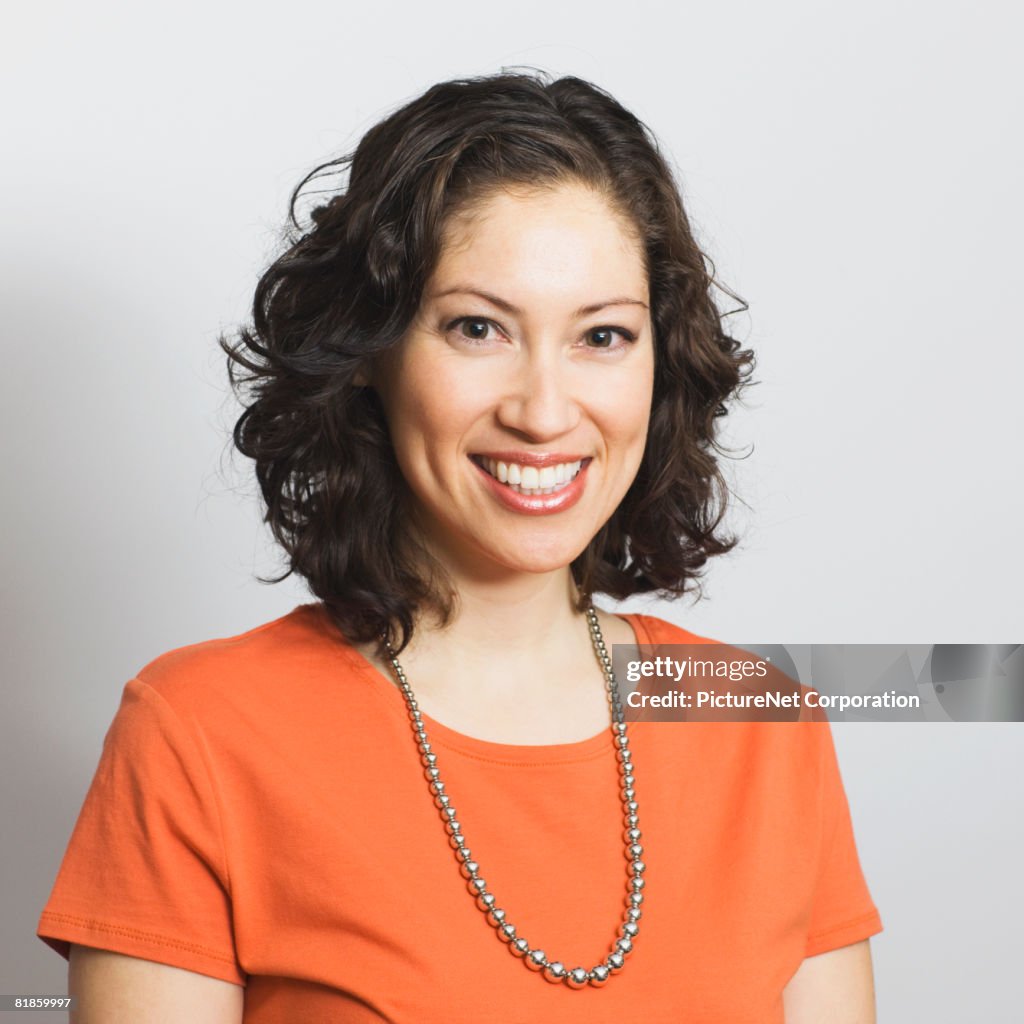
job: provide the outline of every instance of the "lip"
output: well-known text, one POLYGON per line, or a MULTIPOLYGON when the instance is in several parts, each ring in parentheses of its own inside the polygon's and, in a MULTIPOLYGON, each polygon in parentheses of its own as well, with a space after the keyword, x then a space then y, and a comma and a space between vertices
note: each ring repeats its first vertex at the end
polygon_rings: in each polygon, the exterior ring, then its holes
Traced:
MULTIPOLYGON (((473 459, 469 459, 480 475, 485 485, 494 497, 510 510, 527 515, 547 515, 564 511, 575 505, 582 496, 586 485, 587 471, 592 458, 582 457, 583 464, 574 479, 558 492, 546 495, 527 496, 517 493, 497 480, 473 459)), ((537 466, 562 461, 576 461, 560 456, 543 456, 549 460, 546 464, 533 462, 527 464, 537 466)), ((505 459, 497 455, 486 455, 488 457, 505 459)), ((512 457, 507 461, 516 461, 512 457)))
POLYGON ((473 452, 474 456, 494 459, 502 462, 541 467, 586 460, 588 456, 580 454, 519 452, 506 450, 502 451, 473 452))

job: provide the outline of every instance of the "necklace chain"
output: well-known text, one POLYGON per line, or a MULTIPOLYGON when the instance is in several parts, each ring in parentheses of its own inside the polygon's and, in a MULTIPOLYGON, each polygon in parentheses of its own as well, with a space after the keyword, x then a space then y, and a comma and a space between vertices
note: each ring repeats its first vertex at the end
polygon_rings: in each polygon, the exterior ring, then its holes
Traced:
POLYGON ((539 972, 550 982, 566 984, 571 989, 604 986, 611 976, 620 972, 633 949, 638 933, 645 886, 634 771, 627 730, 611 664, 594 607, 590 605, 585 609, 594 650, 605 677, 611 711, 613 736, 620 778, 624 815, 624 834, 628 881, 624 912, 611 950, 604 960, 588 970, 582 967, 567 968, 561 961, 549 959, 542 949, 532 946, 516 929, 487 886, 464 838, 461 825, 437 766, 437 757, 430 744, 418 705, 404 672, 386 636, 382 639, 405 699, 429 787, 470 893, 501 941, 532 970, 539 972))

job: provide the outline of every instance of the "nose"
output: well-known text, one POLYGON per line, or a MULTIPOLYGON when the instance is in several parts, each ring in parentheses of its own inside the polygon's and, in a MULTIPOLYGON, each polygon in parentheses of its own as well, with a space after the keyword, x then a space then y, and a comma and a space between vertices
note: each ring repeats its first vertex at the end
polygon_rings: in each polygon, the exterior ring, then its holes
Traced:
POLYGON ((580 421, 581 413, 575 392, 572 369, 556 351, 535 349, 523 351, 498 407, 498 418, 502 425, 538 443, 550 441, 571 431, 580 421))

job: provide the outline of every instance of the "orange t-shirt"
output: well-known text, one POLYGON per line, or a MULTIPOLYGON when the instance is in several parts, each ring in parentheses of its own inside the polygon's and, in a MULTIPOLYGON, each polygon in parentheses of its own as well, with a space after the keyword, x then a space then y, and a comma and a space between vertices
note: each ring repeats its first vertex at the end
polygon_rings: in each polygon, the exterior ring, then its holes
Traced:
MULTIPOLYGON (((782 1022, 781 991, 805 957, 867 938, 882 929, 858 860, 828 722, 637 722, 630 727, 647 880, 639 936, 623 971, 599 989, 551 984, 512 956, 469 894, 430 794, 401 692, 343 640, 317 602, 237 636, 182 647, 158 657, 128 682, 36 934, 65 957, 72 941, 177 966, 245 986, 245 1024, 364 1022, 507 1024, 580 1021, 615 1024, 641 1013, 646 1022, 782 1022)), ((531 746, 489 742, 459 734, 424 715, 424 723, 474 860, 519 934, 568 966, 592 967, 610 952, 625 905, 626 881, 622 809, 611 729, 581 742, 531 746)), ((625 615, 642 643, 694 643, 701 639, 652 615, 625 615)))

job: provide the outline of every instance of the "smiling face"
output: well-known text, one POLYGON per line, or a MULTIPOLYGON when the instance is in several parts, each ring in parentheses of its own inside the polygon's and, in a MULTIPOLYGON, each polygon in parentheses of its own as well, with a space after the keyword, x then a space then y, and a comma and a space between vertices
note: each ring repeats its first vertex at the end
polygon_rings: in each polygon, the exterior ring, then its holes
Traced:
POLYGON ((550 572, 564 568, 581 553, 618 506, 636 475, 645 446, 653 386, 654 354, 647 279, 641 245, 630 225, 596 192, 577 183, 540 191, 499 192, 448 223, 440 260, 425 288, 417 318, 401 341, 373 371, 370 383, 380 394, 398 463, 414 497, 418 534, 441 563, 456 573, 550 572))

